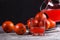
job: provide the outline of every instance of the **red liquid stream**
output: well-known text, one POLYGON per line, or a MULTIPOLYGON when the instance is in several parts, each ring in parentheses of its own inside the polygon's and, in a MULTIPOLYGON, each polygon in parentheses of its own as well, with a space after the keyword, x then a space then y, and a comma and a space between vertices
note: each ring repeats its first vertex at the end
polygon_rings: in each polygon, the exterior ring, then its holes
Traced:
POLYGON ((49 9, 44 11, 49 17, 51 19, 57 22, 60 21, 60 9, 49 9))

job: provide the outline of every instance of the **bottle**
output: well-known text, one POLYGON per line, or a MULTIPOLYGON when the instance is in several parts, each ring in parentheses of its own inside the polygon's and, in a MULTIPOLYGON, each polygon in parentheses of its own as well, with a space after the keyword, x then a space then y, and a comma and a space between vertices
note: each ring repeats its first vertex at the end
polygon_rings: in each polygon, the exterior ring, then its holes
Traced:
POLYGON ((40 10, 48 15, 48 19, 49 18, 56 22, 60 22, 60 0, 46 0, 42 3, 42 7, 41 5, 40 10), (45 4, 47 5, 43 8, 42 8, 44 3, 45 4))

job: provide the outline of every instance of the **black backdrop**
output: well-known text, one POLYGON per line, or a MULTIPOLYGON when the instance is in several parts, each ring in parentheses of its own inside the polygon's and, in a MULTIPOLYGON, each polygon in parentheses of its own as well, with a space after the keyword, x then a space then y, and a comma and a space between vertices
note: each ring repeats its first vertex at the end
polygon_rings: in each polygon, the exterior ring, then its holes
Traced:
POLYGON ((44 0, 0 0, 0 25, 6 20, 10 20, 14 22, 15 24, 19 22, 21 22, 25 24, 28 19, 35 16, 37 12, 41 11, 40 10, 40 7, 43 1, 44 0))

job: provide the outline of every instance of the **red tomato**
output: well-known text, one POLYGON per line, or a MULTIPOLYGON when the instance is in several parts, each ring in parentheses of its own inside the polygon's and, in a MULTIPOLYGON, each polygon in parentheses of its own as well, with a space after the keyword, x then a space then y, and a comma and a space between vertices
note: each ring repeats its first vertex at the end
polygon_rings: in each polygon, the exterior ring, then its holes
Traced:
POLYGON ((34 19, 32 19, 31 22, 31 26, 33 27, 37 27, 38 25, 38 20, 34 19))
POLYGON ((3 30, 7 33, 12 32, 13 28, 14 28, 14 24, 10 21, 5 21, 2 25, 3 30))
POLYGON ((16 23, 14 30, 16 33, 16 34, 21 35, 25 33, 26 32, 26 28, 24 24, 20 23, 18 23, 17 25, 16 23))
POLYGON ((46 29, 44 30, 48 30, 50 26, 50 22, 46 19, 39 22, 39 27, 45 27, 46 29))
POLYGON ((36 14, 35 19, 39 20, 38 21, 46 19, 46 15, 42 12, 38 12, 40 13, 36 14))
POLYGON ((48 30, 50 26, 50 21, 46 20, 45 23, 46 30, 48 30))
POLYGON ((44 21, 43 20, 39 22, 39 27, 44 26, 44 21))
POLYGON ((56 26, 56 22, 50 19, 47 20, 50 22, 50 27, 48 28, 54 28, 56 26))
POLYGON ((37 27, 38 25, 38 20, 34 19, 30 19, 30 21, 29 19, 27 23, 28 27, 28 28, 33 27, 37 27))
POLYGON ((27 22, 27 25, 30 30, 31 24, 31 20, 30 18, 27 22))

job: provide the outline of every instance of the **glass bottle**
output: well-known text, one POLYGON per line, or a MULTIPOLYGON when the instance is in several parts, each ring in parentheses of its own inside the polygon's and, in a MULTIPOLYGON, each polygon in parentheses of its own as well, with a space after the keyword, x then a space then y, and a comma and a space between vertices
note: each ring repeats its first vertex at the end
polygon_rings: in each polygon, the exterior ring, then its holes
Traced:
POLYGON ((41 11, 47 14, 49 18, 55 21, 56 22, 60 22, 60 0, 45 0, 42 4, 41 8, 40 6, 40 11, 41 11), (43 9, 43 4, 47 4, 46 5, 43 9))

